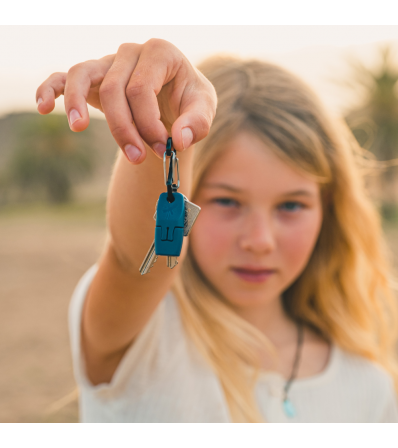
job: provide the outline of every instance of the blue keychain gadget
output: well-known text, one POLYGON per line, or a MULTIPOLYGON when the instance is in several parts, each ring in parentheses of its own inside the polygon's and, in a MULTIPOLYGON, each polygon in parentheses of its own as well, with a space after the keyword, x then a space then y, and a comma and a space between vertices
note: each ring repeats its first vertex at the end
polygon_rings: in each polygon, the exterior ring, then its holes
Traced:
POLYGON ((175 152, 172 148, 172 140, 168 139, 165 153, 163 159, 165 183, 167 187, 167 192, 161 194, 158 201, 156 212, 155 245, 155 255, 172 256, 178 257, 180 255, 183 242, 184 232, 185 210, 185 203, 183 194, 177 192, 180 183, 179 178, 178 160, 175 152), (166 157, 170 157, 168 174, 166 178, 166 157), (177 173, 177 183, 173 183, 175 175, 177 173))
POLYGON ((181 193, 176 192, 174 194, 174 201, 170 203, 168 201, 168 193, 162 193, 159 198, 157 206, 157 210, 155 234, 155 251, 156 255, 171 256, 178 256, 180 255, 183 242, 184 232, 185 208, 184 199, 181 193))
POLYGON ((197 218, 201 207, 189 201, 183 194, 176 192, 180 185, 179 174, 178 159, 175 152, 172 148, 172 140, 170 137, 167 142, 166 150, 163 157, 164 177, 167 192, 161 194, 158 200, 154 217, 156 221, 155 233, 155 237, 139 269, 141 276, 149 273, 159 255, 167 256, 167 267, 173 269, 178 263, 178 258, 180 255, 183 243, 183 237, 188 236, 197 218), (167 164, 167 157, 169 158, 168 173, 166 168, 167 164), (175 174, 178 182, 174 183, 175 174))

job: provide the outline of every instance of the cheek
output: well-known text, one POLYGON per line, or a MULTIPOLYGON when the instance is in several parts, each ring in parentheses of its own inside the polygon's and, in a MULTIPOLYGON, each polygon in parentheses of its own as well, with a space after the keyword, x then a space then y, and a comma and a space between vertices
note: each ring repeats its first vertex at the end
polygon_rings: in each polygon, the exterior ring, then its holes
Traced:
POLYGON ((203 207, 192 229, 190 236, 190 244, 196 259, 200 265, 216 267, 220 261, 228 257, 229 250, 233 242, 234 229, 229 225, 218 219, 208 210, 203 207))
POLYGON ((285 226, 279 236, 279 246, 281 255, 290 277, 297 277, 305 267, 311 255, 318 237, 322 220, 321 212, 315 211, 307 214, 302 220, 298 220, 289 226, 285 226))

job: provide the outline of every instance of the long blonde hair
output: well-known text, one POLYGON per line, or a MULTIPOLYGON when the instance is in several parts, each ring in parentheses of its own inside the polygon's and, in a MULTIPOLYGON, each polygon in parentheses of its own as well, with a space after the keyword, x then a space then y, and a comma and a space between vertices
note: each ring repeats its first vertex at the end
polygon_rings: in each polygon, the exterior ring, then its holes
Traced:
MULTIPOLYGON (((292 74, 274 65, 256 60, 245 61, 230 57, 214 57, 205 61, 199 68, 215 87, 218 98, 217 113, 209 135, 195 147, 192 197, 193 201, 207 169, 223 149, 224 144, 239 131, 246 130, 253 132, 282 159, 316 179, 321 185, 324 213, 323 223, 317 243, 308 264, 300 276, 283 294, 283 302, 286 312, 294 319, 304 322, 335 344, 348 351, 379 363, 392 375, 398 388, 398 365, 394 350, 398 325, 396 302, 390 288, 389 268, 378 213, 366 193, 360 168, 362 153, 348 129, 327 115, 310 89, 292 74)), ((258 348, 271 345, 264 335, 240 317, 222 300, 196 264, 194 255, 190 249, 172 289, 178 301, 186 331, 216 373, 223 388, 233 422, 263 421, 254 397, 254 388, 259 370, 258 348)))

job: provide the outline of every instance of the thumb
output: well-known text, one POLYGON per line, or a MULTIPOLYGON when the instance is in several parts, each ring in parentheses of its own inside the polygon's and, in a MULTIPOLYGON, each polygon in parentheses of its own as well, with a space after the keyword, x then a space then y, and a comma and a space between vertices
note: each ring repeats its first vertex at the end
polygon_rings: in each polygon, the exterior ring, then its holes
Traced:
POLYGON ((171 134, 173 141, 173 145, 176 150, 182 151, 206 137, 208 134, 216 112, 216 106, 217 102, 215 94, 207 93, 201 91, 201 95, 196 95, 189 103, 181 107, 181 114, 173 124, 171 130, 171 134))

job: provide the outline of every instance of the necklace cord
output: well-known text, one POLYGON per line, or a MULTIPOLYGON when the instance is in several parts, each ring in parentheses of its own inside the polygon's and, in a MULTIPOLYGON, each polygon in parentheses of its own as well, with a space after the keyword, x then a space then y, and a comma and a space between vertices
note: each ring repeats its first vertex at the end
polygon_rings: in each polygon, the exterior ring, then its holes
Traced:
POLYGON ((303 326, 300 322, 297 325, 298 338, 297 336, 297 345, 295 358, 292 370, 290 377, 286 383, 284 389, 284 400, 288 399, 287 398, 287 395, 291 385, 297 374, 300 359, 301 355, 303 338, 303 326))

